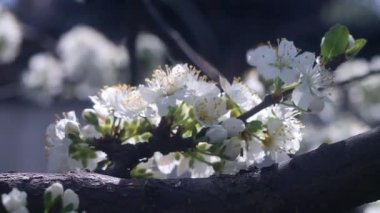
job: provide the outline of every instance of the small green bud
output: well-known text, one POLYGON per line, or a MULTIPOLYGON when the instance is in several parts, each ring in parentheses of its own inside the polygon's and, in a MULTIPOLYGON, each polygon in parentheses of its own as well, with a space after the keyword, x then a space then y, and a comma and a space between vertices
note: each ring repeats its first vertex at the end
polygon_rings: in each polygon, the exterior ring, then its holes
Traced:
POLYGON ((97 114, 96 114, 95 110, 91 109, 84 109, 82 113, 82 116, 85 122, 89 123, 87 124, 93 124, 91 125, 97 126, 99 125, 98 120, 97 114))

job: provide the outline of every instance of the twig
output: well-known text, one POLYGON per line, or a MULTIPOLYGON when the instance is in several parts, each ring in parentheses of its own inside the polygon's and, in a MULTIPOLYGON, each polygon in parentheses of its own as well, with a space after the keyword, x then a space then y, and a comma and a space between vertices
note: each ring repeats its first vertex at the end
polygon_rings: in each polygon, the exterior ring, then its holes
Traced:
POLYGON ((144 0, 144 3, 149 15, 151 16, 160 28, 165 34, 169 38, 167 38, 173 45, 177 46, 180 51, 191 61, 207 76, 212 80, 219 83, 219 76, 222 76, 221 72, 201 56, 193 49, 190 46, 185 40, 178 32, 168 25, 157 9, 156 9, 151 0, 144 0))
POLYGON ((354 77, 350 79, 339 82, 336 82, 333 86, 339 87, 344 86, 345 86, 354 82, 355 82, 366 79, 367 78, 374 75, 380 74, 380 70, 372 70, 367 73, 363 75, 354 77))
POLYGON ((283 93, 279 95, 273 94, 269 94, 265 96, 262 102, 254 107, 250 110, 244 113, 238 117, 240 119, 244 121, 245 121, 252 116, 264 109, 272 105, 279 103, 282 99, 290 94, 294 90, 288 90, 283 93))

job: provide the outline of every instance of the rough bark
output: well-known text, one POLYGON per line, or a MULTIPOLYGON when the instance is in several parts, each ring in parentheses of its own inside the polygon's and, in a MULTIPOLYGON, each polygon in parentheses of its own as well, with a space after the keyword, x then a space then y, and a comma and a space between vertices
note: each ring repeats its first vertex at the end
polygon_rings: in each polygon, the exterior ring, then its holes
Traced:
POLYGON ((9 192, 13 186, 28 192, 28 208, 34 212, 41 212, 42 204, 42 197, 44 189, 52 183, 58 181, 77 192, 81 198, 80 208, 90 213, 95 212, 315 212, 344 211, 360 204, 380 199, 380 126, 363 134, 329 145, 324 145, 314 151, 295 157, 290 161, 277 166, 258 171, 252 171, 232 176, 226 176, 203 179, 145 180, 122 179, 90 173, 46 174, 24 173, 6 173, 0 174, 0 193, 9 192))

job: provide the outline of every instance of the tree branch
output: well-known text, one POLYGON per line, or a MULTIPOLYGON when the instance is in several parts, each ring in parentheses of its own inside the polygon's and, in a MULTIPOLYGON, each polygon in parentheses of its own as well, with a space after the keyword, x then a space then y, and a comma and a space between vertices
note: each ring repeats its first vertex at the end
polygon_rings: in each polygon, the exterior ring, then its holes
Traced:
POLYGON ((215 177, 204 179, 134 180, 122 179, 90 173, 46 174, 24 173, 6 173, 0 174, 0 193, 8 193, 13 186, 28 192, 28 207, 34 212, 42 212, 42 198, 45 188, 54 182, 62 182, 65 187, 71 188, 79 194, 81 200, 80 209, 90 212, 200 212, 322 212, 343 211, 361 204, 375 200, 380 198, 380 133, 380 127, 365 133, 331 145, 323 145, 316 150, 296 157, 290 161, 274 167, 260 171, 252 171, 234 176, 215 177))
POLYGON ((354 77, 347 80, 342 81, 338 82, 332 85, 338 87, 345 86, 352 83, 363 80, 374 75, 380 74, 380 70, 372 70, 367 73, 363 75, 354 77))
POLYGON ((147 13, 153 20, 157 25, 162 34, 163 38, 169 47, 178 49, 185 57, 193 63, 210 79, 216 82, 219 82, 219 76, 222 76, 221 72, 215 67, 207 61, 193 49, 190 46, 180 34, 167 23, 160 13, 155 7, 151 0, 145 0, 143 1, 147 11, 147 13))

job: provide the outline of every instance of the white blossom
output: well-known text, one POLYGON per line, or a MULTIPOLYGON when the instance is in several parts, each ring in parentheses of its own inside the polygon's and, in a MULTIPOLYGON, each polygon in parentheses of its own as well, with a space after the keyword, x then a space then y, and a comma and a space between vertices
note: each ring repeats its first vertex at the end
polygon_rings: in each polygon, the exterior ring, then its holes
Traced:
POLYGON ((91 99, 94 104, 94 108, 97 113, 105 117, 113 113, 117 117, 122 118, 126 120, 134 119, 135 117, 144 113, 144 111, 148 110, 148 103, 144 100, 140 91, 134 87, 130 87, 126 85, 117 85, 119 86, 108 87, 104 88, 97 96, 90 96, 91 99))
POLYGON ((258 95, 262 97, 265 93, 265 88, 262 82, 260 81, 258 72, 255 70, 252 69, 248 71, 244 78, 244 84, 253 91, 257 92, 258 95))
POLYGON ((268 45, 259 47, 253 50, 250 50, 247 54, 247 60, 250 65, 256 66, 259 73, 263 75, 264 78, 269 79, 273 79, 279 77, 283 82, 287 83, 291 83, 296 81, 299 75, 299 71, 296 69, 296 65, 297 61, 296 58, 298 53, 297 49, 292 42, 285 39, 281 39, 277 50, 268 45))
POLYGON ((235 79, 231 85, 227 80, 221 78, 220 81, 222 87, 224 91, 228 96, 230 98, 237 104, 242 112, 245 112, 249 110, 261 102, 261 100, 257 94, 256 92, 251 89, 245 84, 236 80, 235 79))
POLYGON ((295 117, 298 113, 291 108, 278 106, 274 106, 268 109, 270 112, 264 120, 267 129, 262 136, 262 140, 261 142, 264 148, 274 161, 277 162, 282 159, 281 153, 288 154, 294 154, 299 150, 302 139, 302 135, 303 135, 301 131, 303 127, 302 123, 297 119, 295 117))
POLYGON ((30 58, 28 68, 24 73, 22 77, 22 83, 25 88, 25 94, 31 98, 36 99, 40 103, 46 105, 51 103, 52 99, 63 91, 64 85, 63 86, 64 76, 62 66, 58 60, 54 58, 51 54, 47 53, 41 53, 34 55, 30 58))
MULTIPOLYGON (((78 169, 84 168, 83 164, 75 159, 71 158, 69 151, 69 147, 72 142, 68 137, 69 134, 74 134, 80 136, 81 134, 80 126, 78 122, 74 110, 65 114, 63 119, 61 119, 55 123, 49 125, 46 132, 46 146, 48 162, 47 169, 48 172, 65 172, 73 170, 78 169)), ((98 151, 96 153, 96 157, 88 160, 88 164, 86 168, 92 171, 96 168, 98 162, 103 161, 106 157, 104 152, 98 151)), ((88 145, 83 143, 83 147, 88 145)))
POLYGON ((117 83, 120 81, 118 76, 119 70, 125 69, 125 68, 129 62, 129 57, 124 47, 115 45, 101 34, 92 28, 85 26, 77 26, 65 34, 61 37, 57 46, 57 52, 62 61, 65 73, 65 77, 74 83, 78 83, 74 88, 75 95, 79 98, 87 98, 88 95, 92 95, 100 88, 104 85, 112 85, 117 83))
POLYGON ((155 152, 154 155, 154 159, 156 162, 158 170, 163 173, 167 175, 169 175, 178 164, 179 163, 176 159, 175 161, 174 153, 166 154, 168 155, 163 155, 159 152, 155 152))
POLYGON ((18 54, 22 41, 22 31, 21 27, 16 18, 11 12, 7 11, 4 7, 0 5, 0 61, 1 64, 8 63, 14 61, 18 54))
POLYGON ((302 73, 301 79, 301 83, 295 88, 292 94, 292 100, 295 104, 295 105, 304 110, 310 110, 314 112, 318 112, 322 110, 324 106, 324 103, 327 99, 326 95, 319 90, 325 87, 331 83, 332 77, 329 72, 318 65, 314 65, 315 60, 315 56, 313 53, 305 52, 299 56, 299 63, 300 69, 302 73))
POLYGON ((200 124, 208 126, 213 125, 218 123, 218 119, 223 115, 227 113, 226 104, 225 100, 217 96, 206 96, 202 97, 199 97, 195 102, 193 106, 193 112, 195 117, 200 124))
POLYGON ((210 164, 213 163, 220 161, 220 158, 215 156, 203 155, 198 156, 202 158, 205 162, 203 162, 196 159, 192 159, 191 157, 187 157, 183 155, 181 155, 180 159, 177 166, 176 167, 176 172, 174 177, 179 178, 205 178, 209 177, 215 173, 214 169, 213 168, 210 164), (208 162, 209 164, 205 163, 206 162, 208 162))
POLYGON ((7 194, 2 194, 1 199, 2 197, 2 203, 6 209, 9 213, 21 212, 25 212, 27 213, 28 211, 25 207, 27 204, 27 196, 26 192, 20 191, 16 188, 13 188, 11 192, 7 194))

